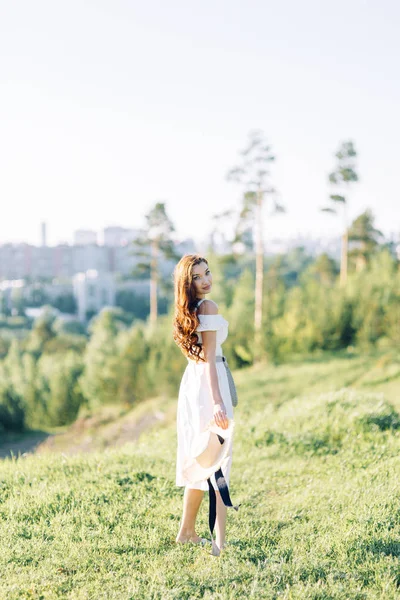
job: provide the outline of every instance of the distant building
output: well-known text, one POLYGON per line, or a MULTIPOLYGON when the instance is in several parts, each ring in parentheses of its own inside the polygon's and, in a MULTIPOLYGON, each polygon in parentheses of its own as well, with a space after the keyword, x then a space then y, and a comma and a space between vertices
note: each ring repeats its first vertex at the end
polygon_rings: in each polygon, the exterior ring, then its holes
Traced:
POLYGON ((28 277, 33 279, 61 277, 70 278, 75 274, 90 269, 95 269, 101 272, 119 271, 118 261, 113 260, 110 256, 110 248, 93 244, 72 246, 61 244, 53 247, 45 246, 34 246, 27 244, 6 244, 0 247, 0 279, 7 279, 11 280, 28 277))
POLYGON ((109 259, 108 254, 108 249, 103 246, 95 245, 89 245, 85 246, 73 246, 73 271, 70 275, 74 275, 78 273, 85 272, 90 269, 94 269, 100 273, 105 273, 110 271, 109 259))
POLYGON ((87 320, 88 314, 99 312, 103 307, 115 305, 116 287, 114 275, 110 274, 100 274, 97 270, 91 269, 85 272, 77 273, 73 278, 73 285, 74 295, 77 303, 79 320, 83 322, 87 320))
MULTIPOLYGON (((197 252, 197 249, 194 242, 191 238, 189 238, 175 243, 174 248, 176 253, 179 258, 186 254, 193 254, 197 252)), ((160 260, 159 269, 160 275, 163 277, 171 277, 174 268, 177 260, 164 260, 160 260)))
POLYGON ((47 245, 47 227, 45 222, 42 222, 41 225, 41 243, 42 247, 46 247, 47 245))
MULTIPOLYGON (((104 229, 104 246, 93 242, 96 232, 88 230, 76 230, 75 235, 75 242, 82 242, 71 245, 65 243, 54 246, 41 245, 37 246, 25 243, 13 244, 9 243, 0 245, 0 280, 13 280, 27 278, 34 280, 45 279, 50 281, 55 278, 70 279, 76 274, 93 269, 99 273, 118 273, 125 277, 131 276, 137 263, 144 260, 135 254, 132 241, 140 234, 140 230, 128 229, 120 227, 112 227, 104 229)), ((175 244, 175 251, 181 256, 186 253, 193 253, 197 251, 193 240, 187 239, 175 244)), ((165 260, 160 256, 160 273, 168 277, 176 261, 165 260)))
POLYGON ((118 247, 119 246, 126 246, 141 234, 141 230, 137 229, 125 228, 118 226, 113 226, 111 227, 106 227, 103 231, 103 242, 104 246, 118 247))
POLYGON ((93 245, 97 244, 97 232, 92 230, 81 229, 74 231, 74 245, 93 245))

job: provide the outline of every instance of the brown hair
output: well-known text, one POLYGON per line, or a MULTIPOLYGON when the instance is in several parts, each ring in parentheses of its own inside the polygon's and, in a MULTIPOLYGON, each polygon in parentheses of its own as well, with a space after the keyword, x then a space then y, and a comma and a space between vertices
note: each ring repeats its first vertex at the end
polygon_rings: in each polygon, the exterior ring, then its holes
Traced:
POLYGON ((199 320, 195 308, 198 301, 193 284, 193 267, 203 262, 208 265, 208 261, 204 258, 197 254, 187 254, 182 257, 174 269, 175 311, 173 325, 173 337, 176 343, 180 348, 184 355, 197 361, 205 359, 200 355, 202 348, 198 341, 198 337, 195 331, 199 324, 199 320))

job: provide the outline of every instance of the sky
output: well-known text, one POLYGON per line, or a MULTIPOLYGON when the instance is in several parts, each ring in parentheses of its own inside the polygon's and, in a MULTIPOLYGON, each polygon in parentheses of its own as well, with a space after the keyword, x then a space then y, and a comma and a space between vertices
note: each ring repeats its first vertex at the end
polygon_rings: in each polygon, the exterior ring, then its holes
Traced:
POLYGON ((358 153, 357 166, 360 181, 349 190, 349 219, 353 219, 368 208, 374 213, 376 225, 387 236, 400 233, 399 114, 400 4, 392 0, 338 0, 328 3, 315 0, 228 0, 193 2, 189 0, 63 0, 9 0, 0 3, 0 201, 2 205, 0 243, 25 241, 40 244, 40 222, 46 221, 49 245, 73 241, 73 231, 80 228, 99 230, 111 224, 135 228, 144 226, 144 217, 157 202, 163 202, 180 238, 204 239, 213 228, 213 215, 240 206, 242 187, 225 179, 229 169, 238 164, 250 130, 262 130, 277 157, 271 168, 271 183, 279 192, 286 214, 270 216, 267 206, 263 225, 265 238, 337 236, 341 230, 341 218, 320 212, 329 197, 328 173, 335 167, 334 155, 342 141, 353 140, 358 153))

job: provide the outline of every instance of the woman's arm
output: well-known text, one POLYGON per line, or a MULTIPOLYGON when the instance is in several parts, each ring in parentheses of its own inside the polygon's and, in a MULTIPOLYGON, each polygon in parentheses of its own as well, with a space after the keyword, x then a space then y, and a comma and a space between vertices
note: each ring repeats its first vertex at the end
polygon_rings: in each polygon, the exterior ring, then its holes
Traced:
MULTIPOLYGON (((217 331, 202 331, 203 349, 204 358, 206 362, 205 367, 206 374, 211 393, 212 400, 214 405, 213 409, 215 422, 219 426, 223 429, 228 428, 228 421, 225 406, 220 392, 216 364, 216 343, 217 331)), ((202 309, 201 314, 210 314, 214 315, 218 314, 217 306, 212 302, 206 301, 201 304, 202 309)))

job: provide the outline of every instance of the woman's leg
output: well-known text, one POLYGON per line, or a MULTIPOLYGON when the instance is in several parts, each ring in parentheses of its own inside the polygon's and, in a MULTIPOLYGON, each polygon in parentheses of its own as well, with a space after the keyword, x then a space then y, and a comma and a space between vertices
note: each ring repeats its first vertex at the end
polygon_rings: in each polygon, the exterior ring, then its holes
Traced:
POLYGON ((175 542, 185 542, 190 540, 195 542, 201 539, 195 532, 195 523, 197 515, 199 509, 205 492, 202 490, 185 487, 184 498, 183 514, 179 531, 175 542))

